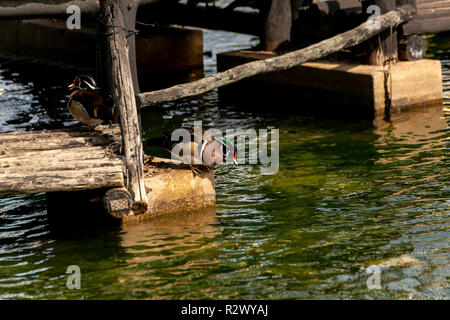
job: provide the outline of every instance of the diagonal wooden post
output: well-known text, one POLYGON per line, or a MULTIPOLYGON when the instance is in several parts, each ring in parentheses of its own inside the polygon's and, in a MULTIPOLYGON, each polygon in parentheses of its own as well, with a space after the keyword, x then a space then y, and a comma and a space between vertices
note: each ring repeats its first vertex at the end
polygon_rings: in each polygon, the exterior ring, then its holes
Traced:
POLYGON ((100 0, 100 11, 102 15, 105 55, 107 68, 106 72, 109 85, 119 115, 123 144, 123 148, 126 164, 126 176, 127 188, 131 195, 134 205, 133 207, 135 212, 145 211, 148 203, 148 199, 144 182, 143 163, 143 149, 141 137, 141 129, 139 124, 138 113, 136 106, 134 85, 132 69, 130 62, 129 54, 130 50, 127 38, 130 34, 134 34, 134 28, 130 29, 131 24, 126 22, 128 13, 127 10, 134 12, 133 6, 139 6, 139 0, 100 0))

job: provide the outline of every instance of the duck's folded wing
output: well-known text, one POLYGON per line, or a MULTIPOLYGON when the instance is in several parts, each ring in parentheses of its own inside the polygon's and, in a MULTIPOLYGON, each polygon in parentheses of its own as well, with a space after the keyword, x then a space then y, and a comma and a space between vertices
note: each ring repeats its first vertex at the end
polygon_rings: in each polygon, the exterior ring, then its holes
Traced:
POLYGON ((71 99, 68 103, 67 107, 72 116, 79 122, 87 125, 90 126, 93 119, 91 118, 86 110, 83 106, 82 104, 75 100, 71 99))

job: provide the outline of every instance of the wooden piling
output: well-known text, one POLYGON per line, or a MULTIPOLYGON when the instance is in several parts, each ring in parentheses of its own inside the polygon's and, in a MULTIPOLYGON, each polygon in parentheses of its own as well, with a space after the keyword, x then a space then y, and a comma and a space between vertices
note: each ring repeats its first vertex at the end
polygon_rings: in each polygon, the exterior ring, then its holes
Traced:
POLYGON ((32 19, 49 18, 67 18, 67 8, 72 5, 78 6, 85 17, 95 17, 99 10, 99 5, 98 1, 70 0, 63 1, 51 0, 46 1, 46 3, 38 3, 38 1, 33 2, 28 0, 2 0, 0 6, 0 20, 32 19))
POLYGON ((291 4, 291 0, 272 0, 270 3, 270 7, 265 21, 264 32, 264 49, 267 51, 273 51, 277 49, 283 42, 290 42, 291 36, 292 19, 291 4))
MULTIPOLYGON (((384 65, 389 60, 393 61, 397 59, 397 30, 396 26, 389 26, 386 30, 380 33, 375 37, 367 41, 367 50, 366 63, 372 65, 384 65)), ((366 12, 371 6, 375 6, 379 8, 382 15, 396 8, 396 0, 367 0, 362 2, 362 6, 363 14, 368 18, 377 13, 374 11, 366 12)))
POLYGON ((104 45, 111 68, 107 68, 106 72, 111 91, 116 107, 116 109, 119 113, 126 167, 126 186, 131 195, 133 201, 141 206, 134 206, 140 210, 145 211, 147 206, 148 200, 144 182, 143 161, 143 149, 141 137, 141 132, 136 105, 132 71, 129 56, 130 51, 127 36, 135 31, 127 28, 127 25, 131 25, 131 22, 126 23, 126 19, 133 19, 128 13, 124 11, 130 6, 138 5, 140 1, 128 0, 100 0, 100 10, 102 15, 103 29, 105 40, 104 45))

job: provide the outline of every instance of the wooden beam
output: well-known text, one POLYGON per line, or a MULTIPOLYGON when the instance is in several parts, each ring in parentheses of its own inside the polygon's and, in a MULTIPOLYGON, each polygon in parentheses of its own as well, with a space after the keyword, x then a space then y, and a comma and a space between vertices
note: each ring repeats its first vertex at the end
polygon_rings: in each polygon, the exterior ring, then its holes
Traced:
POLYGON ((376 29, 368 27, 366 22, 353 29, 300 50, 295 51, 276 57, 258 61, 247 63, 209 77, 196 81, 175 86, 165 89, 141 94, 137 95, 138 106, 142 107, 155 105, 163 102, 172 101, 182 98, 189 97, 205 93, 213 89, 233 83, 260 74, 284 70, 294 67, 309 61, 316 60, 343 49, 354 46, 367 40, 392 26, 395 27, 406 21, 410 20, 415 15, 415 8, 410 5, 406 5, 380 16, 380 29, 376 29))
POLYGON ((12 3, 9 5, 5 3, 0 4, 0 20, 27 19, 56 18, 61 18, 68 17, 67 8, 71 5, 76 5, 80 7, 82 14, 89 15, 96 15, 99 11, 99 5, 98 0, 83 1, 79 0, 65 0, 63 1, 56 1, 52 3, 39 3, 36 1, 31 2, 27 1, 20 1, 12 3))
POLYGON ((406 35, 422 34, 427 33, 438 33, 448 31, 450 30, 450 0, 442 0, 438 1, 434 0, 417 0, 417 15, 413 20, 403 26, 403 34, 406 35))
MULTIPOLYGON (((122 171, 123 163, 115 163, 111 161, 108 167, 102 166, 95 166, 95 162, 89 167, 79 167, 80 163, 72 162, 66 162, 66 167, 56 168, 52 168, 48 171, 31 171, 32 167, 24 167, 23 170, 16 170, 5 175, 0 172, 0 193, 12 194, 15 193, 34 193, 64 191, 74 191, 96 189, 118 187, 123 186, 123 173, 122 171)), ((87 164, 84 160, 81 164, 87 164)))
POLYGON ((413 21, 404 27, 404 35, 424 34, 429 33, 438 33, 445 32, 450 30, 450 16, 444 16, 442 17, 431 18, 425 19, 420 19, 413 21))
POLYGON ((140 5, 138 13, 138 21, 145 23, 178 24, 176 25, 190 26, 216 30, 221 30, 241 33, 253 35, 260 35, 263 29, 263 21, 258 13, 246 12, 230 11, 217 7, 196 7, 175 3, 166 3, 162 2, 157 4, 151 3, 147 5, 140 5))
POLYGON ((69 130, 47 131, 38 132, 34 131, 24 132, 20 131, 0 135, 0 156, 16 153, 22 151, 49 150, 88 147, 94 147, 105 146, 114 143, 121 143, 120 129, 117 125, 110 128, 106 126, 99 126, 96 131, 88 130, 82 130, 76 131, 73 129, 69 130))
POLYGON ((121 8, 126 8, 130 5, 137 5, 139 1, 131 0, 101 0, 100 3, 103 25, 103 31, 105 39, 105 47, 107 54, 107 59, 112 67, 106 70, 115 105, 119 113, 120 122, 126 166, 126 186, 134 202, 141 205, 141 209, 145 212, 148 201, 147 194, 144 182, 143 161, 143 149, 141 137, 141 129, 139 123, 129 57, 129 44, 126 37, 133 31, 126 28, 125 15, 121 8))
MULTIPOLYGON (((0 135, 0 193, 35 193, 53 191, 70 191, 116 187, 124 187, 124 161, 122 156, 111 155, 113 150, 106 151, 108 145, 121 140, 119 127, 114 127, 101 126, 94 131, 83 128, 77 129, 66 129, 55 131, 12 132, 0 135)), ((113 149, 118 150, 119 146, 115 145, 113 149)))

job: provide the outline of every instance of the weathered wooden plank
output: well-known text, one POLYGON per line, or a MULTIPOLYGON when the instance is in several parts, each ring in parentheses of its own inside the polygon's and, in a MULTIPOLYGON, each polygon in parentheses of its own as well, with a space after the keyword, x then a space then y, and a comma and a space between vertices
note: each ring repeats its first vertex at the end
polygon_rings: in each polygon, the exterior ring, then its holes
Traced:
POLYGON ((104 137, 56 137, 52 136, 44 137, 46 136, 29 137, 29 139, 22 139, 19 137, 9 137, 9 139, 3 139, 0 135, 0 154, 5 151, 11 152, 23 150, 42 150, 65 149, 89 146, 104 146, 112 143, 118 140, 109 139, 104 137))
POLYGON ((100 170, 105 169, 100 173, 102 174, 110 170, 123 173, 123 163, 122 159, 109 159, 105 161, 104 159, 96 159, 74 160, 70 159, 70 161, 57 161, 53 160, 45 163, 41 161, 27 161, 17 165, 12 164, 9 166, 2 162, 0 162, 0 173, 15 174, 21 173, 25 175, 33 175, 37 173, 47 172, 51 174, 60 171, 72 171, 70 170, 78 171, 88 169, 98 169, 100 170))
POLYGON ((0 20, 15 19, 29 19, 52 18, 68 17, 67 8, 71 5, 77 5, 85 16, 90 15, 96 15, 99 10, 99 5, 98 0, 91 0, 87 1, 75 0, 71 1, 67 0, 61 1, 39 1, 26 1, 4 2, 0 3, 0 20))
POLYGON ((448 20, 450 20, 450 6, 443 8, 432 8, 422 9, 418 14, 415 20, 424 20, 428 19, 432 20, 439 17, 447 17, 448 20))
POLYGON ((430 33, 438 33, 448 31, 450 30, 450 0, 442 0, 438 1, 432 0, 416 0, 417 8, 417 14, 414 19, 403 26, 404 35, 408 35, 430 33))
POLYGON ((0 193, 37 193, 44 192, 67 191, 120 187, 124 186, 124 179, 123 172, 117 167, 88 168, 77 170, 70 169, 66 170, 59 170, 32 172, 25 171, 21 172, 10 171, 4 172, 0 172, 0 193))
MULTIPOLYGON (((18 7, 30 4, 45 5, 61 5, 73 2, 75 0, 2 0, 0 7, 18 7)), ((94 2, 97 0, 79 0, 77 1, 90 2, 94 2)))
MULTIPOLYGON (((126 166, 126 186, 135 202, 142 204, 145 211, 148 201, 147 194, 144 183, 143 160, 143 149, 141 137, 141 129, 139 123, 129 57, 129 44, 127 41, 127 36, 130 31, 126 29, 125 14, 120 8, 127 8, 127 5, 135 6, 139 6, 139 0, 119 0, 115 1, 107 0, 101 0, 100 5, 103 25, 103 29, 105 36, 105 51, 107 59, 111 63, 111 68, 107 68, 107 77, 110 84, 111 92, 116 107, 119 113, 120 123, 126 166)), ((133 19, 136 17, 129 17, 128 18, 133 19)))
POLYGON ((427 2, 421 1, 416 1, 417 6, 418 10, 418 14, 420 14, 423 9, 434 8, 442 8, 449 7, 450 5, 450 0, 441 0, 439 1, 425 1, 427 2))
POLYGON ((421 34, 428 33, 437 33, 444 32, 450 30, 450 17, 443 16, 439 17, 424 19, 420 19, 414 20, 402 27, 405 35, 421 34))
POLYGON ((416 0, 416 4, 417 6, 428 3, 442 2, 446 2, 450 0, 416 0))
POLYGON ((177 3, 167 3, 163 2, 160 4, 155 4, 147 5, 141 4, 138 13, 138 20, 141 22, 151 22, 156 21, 162 24, 174 24, 186 26, 191 26, 216 30, 220 30, 255 35, 260 35, 263 30, 263 21, 258 13, 252 12, 231 11, 217 7, 203 7, 199 6, 195 7, 177 3))
POLYGON ((104 163, 108 163, 117 159, 123 160, 119 157, 113 158, 105 154, 104 148, 100 147, 85 147, 83 148, 73 148, 64 150, 62 149, 38 151, 14 152, 10 152, 6 151, 3 155, 0 155, 0 168, 11 167, 38 165, 45 167, 51 166, 54 163, 64 162, 67 163, 94 160, 100 161, 104 163))
POLYGON ((86 126, 78 127, 63 128, 56 130, 27 131, 16 131, 4 133, 0 134, 0 139, 5 139, 17 137, 21 137, 23 139, 32 139, 37 136, 41 135, 45 136, 76 137, 100 136, 104 135, 107 136, 109 135, 120 138, 120 129, 119 125, 101 125, 92 130, 86 126))
POLYGON ((45 131, 13 132, 0 135, 0 155, 7 153, 16 153, 22 151, 44 150, 63 149, 94 146, 106 146, 115 142, 121 143, 120 127, 116 126, 114 127, 102 127, 97 131, 78 129, 74 129, 70 130, 66 129, 55 131, 45 131))
POLYGON ((261 74, 289 69, 306 62, 319 59, 339 50, 354 46, 391 27, 395 27, 402 23, 411 19, 415 13, 415 8, 410 5, 406 5, 380 16, 380 29, 372 28, 368 27, 366 22, 353 29, 300 50, 295 51, 276 57, 258 61, 247 63, 209 77, 196 81, 175 86, 165 89, 152 92, 144 93, 137 95, 138 104, 140 107, 149 106, 168 101, 173 101, 181 98, 193 96, 205 93, 213 89, 261 74))
MULTIPOLYGON (((112 156, 111 150, 106 150, 107 146, 114 142, 122 143, 118 126, 112 127, 100 126, 98 131, 87 130, 83 128, 62 129, 57 131, 13 132, 0 135, 0 193, 32 193, 58 191, 71 191, 115 187, 124 187, 124 161, 122 156, 112 156)), ((115 146, 116 151, 119 146, 115 146)))

